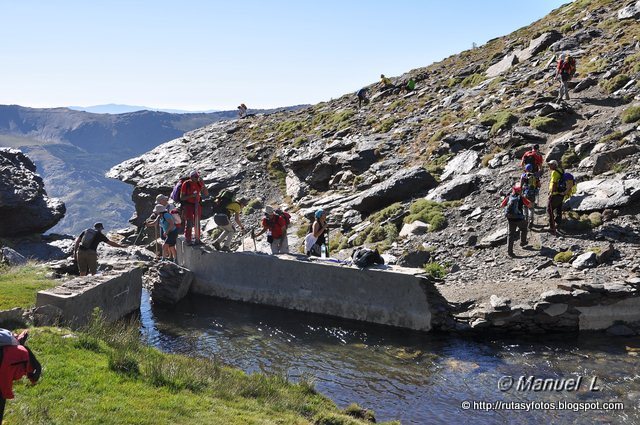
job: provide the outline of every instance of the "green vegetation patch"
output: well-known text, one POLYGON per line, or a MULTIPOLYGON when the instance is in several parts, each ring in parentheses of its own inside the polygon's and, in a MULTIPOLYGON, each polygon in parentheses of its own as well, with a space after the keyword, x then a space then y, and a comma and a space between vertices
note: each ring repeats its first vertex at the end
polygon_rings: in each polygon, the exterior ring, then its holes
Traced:
POLYGON ((620 74, 610 79, 602 81, 600 85, 606 93, 610 94, 620 89, 626 85, 631 79, 628 75, 624 74, 620 74))
POLYGON ((460 85, 465 88, 474 87, 482 82, 487 79, 486 78, 483 74, 473 74, 466 77, 461 81, 460 85))
POLYGON ((551 117, 542 116, 538 116, 533 118, 530 122, 530 127, 543 132, 550 132, 558 128, 561 124, 561 120, 551 117))
POLYGON ((0 266, 0 310, 8 310, 16 307, 27 308, 35 306, 37 292, 57 286, 61 282, 45 277, 46 270, 33 264, 12 267, 4 266, 0 266))
POLYGON ((391 205, 371 215, 368 219, 372 223, 367 228, 360 232, 353 242, 356 247, 365 243, 375 243, 382 242, 377 246, 380 251, 384 251, 390 247, 393 242, 398 237, 399 231, 396 225, 387 221, 404 213, 402 204, 398 202, 391 205))
POLYGON ((276 128, 278 135, 279 140, 284 140, 293 138, 298 131, 302 130, 304 127, 303 122, 292 120, 288 121, 284 121, 279 123, 276 128))
POLYGON ((441 279, 445 277, 447 273, 446 267, 441 264, 437 262, 428 262, 423 267, 427 275, 436 278, 441 279))
POLYGON ((581 75, 585 75, 589 73, 600 73, 606 71, 610 65, 607 59, 603 58, 595 58, 588 61, 581 61, 578 67, 577 72, 581 75))
POLYGON ((396 122, 396 118, 394 117, 389 117, 381 122, 376 128, 375 130, 376 132, 385 133, 391 130, 391 129, 396 122))
POLYGON ((286 193, 286 171, 282 163, 278 157, 273 157, 267 166, 267 169, 270 177, 277 182, 278 186, 282 193, 286 193))
POLYGON ((429 224, 429 231, 432 232, 440 230, 447 226, 447 221, 444 212, 446 208, 460 205, 459 201, 438 202, 424 199, 419 199, 411 204, 409 210, 410 214, 404 219, 404 223, 411 223, 417 220, 429 224))
POLYGON ((640 118, 640 106, 631 106, 623 111, 621 118, 623 123, 632 123, 637 122, 640 118))
POLYGON ((243 210, 243 214, 246 215, 253 213, 255 211, 257 211, 262 208, 263 205, 261 200, 259 199, 254 199, 250 201, 249 201, 247 205, 245 206, 243 210))
POLYGON ((37 328, 31 330, 29 345, 45 368, 39 383, 33 386, 22 381, 13 386, 17 397, 7 403, 5 418, 9 423, 40 424, 79 424, 124 425, 189 424, 193 425, 267 423, 307 424, 315 417, 334 415, 350 419, 353 425, 368 423, 341 412, 330 400, 315 391, 310 381, 304 379, 299 383, 291 383, 282 375, 245 374, 241 371, 227 367, 214 360, 166 354, 140 343, 138 327, 93 325, 87 332, 70 333, 67 329, 37 328))
POLYGON ((572 251, 562 251, 557 253, 554 257, 554 262, 559 263, 566 263, 570 262, 574 255, 572 251))
POLYGON ((579 157, 578 156, 573 149, 568 149, 563 155, 561 158, 561 164, 564 170, 568 168, 579 161, 579 157))
POLYGON ((480 119, 480 123, 485 126, 491 126, 490 134, 493 135, 497 134, 501 131, 509 128, 518 121, 518 117, 509 111, 502 111, 494 113, 483 115, 480 119))

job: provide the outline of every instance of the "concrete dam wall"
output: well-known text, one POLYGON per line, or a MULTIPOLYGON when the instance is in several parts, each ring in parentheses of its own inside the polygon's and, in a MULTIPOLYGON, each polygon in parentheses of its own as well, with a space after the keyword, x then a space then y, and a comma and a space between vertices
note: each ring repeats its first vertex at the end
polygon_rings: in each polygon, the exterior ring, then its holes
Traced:
POLYGON ((364 270, 319 259, 311 261, 303 257, 291 255, 274 256, 255 252, 228 253, 211 250, 205 247, 191 248, 184 245, 181 239, 177 245, 180 264, 195 273, 191 291, 195 293, 235 300, 274 306, 295 310, 329 315, 338 317, 423 331, 429 331, 432 327, 432 309, 429 295, 434 292, 433 284, 426 279, 412 274, 417 269, 393 269, 385 266, 364 270))

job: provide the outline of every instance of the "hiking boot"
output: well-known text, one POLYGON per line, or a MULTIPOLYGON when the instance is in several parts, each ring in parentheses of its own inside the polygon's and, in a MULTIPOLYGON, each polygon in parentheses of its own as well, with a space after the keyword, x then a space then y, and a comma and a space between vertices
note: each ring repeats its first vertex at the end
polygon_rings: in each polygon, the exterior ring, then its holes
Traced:
POLYGON ((514 256, 515 258, 515 253, 513 251, 509 251, 508 254, 508 256, 513 258, 514 256))
POLYGON ((534 224, 532 220, 530 223, 529 221, 528 228, 531 229, 534 227, 534 224))
POLYGON ((220 251, 221 249, 221 247, 219 243, 217 242, 213 242, 212 245, 216 250, 220 251))

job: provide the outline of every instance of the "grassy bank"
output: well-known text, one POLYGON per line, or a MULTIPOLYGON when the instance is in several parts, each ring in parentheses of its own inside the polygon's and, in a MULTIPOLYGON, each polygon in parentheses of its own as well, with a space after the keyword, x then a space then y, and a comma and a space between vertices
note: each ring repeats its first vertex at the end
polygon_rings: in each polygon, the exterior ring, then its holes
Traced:
POLYGON ((36 295, 38 291, 56 286, 59 282, 45 278, 46 270, 33 264, 29 264, 31 265, 11 267, 0 265, 0 310, 5 310, 17 307, 27 308, 35 305, 36 295))
MULTIPOLYGON (((311 381, 305 380, 295 384, 278 375, 248 374, 211 359, 189 357, 164 353, 141 343, 137 324, 107 324, 95 319, 91 326, 80 332, 57 328, 32 328, 28 344, 43 365, 43 372, 40 382, 33 386, 23 379, 13 387, 17 398, 8 401, 5 416, 5 424, 118 424, 190 424, 285 424, 352 425, 370 423, 357 418, 365 418, 371 413, 353 405, 341 411, 331 400, 316 392, 311 381)), ((36 268, 29 267, 18 270, 4 269, 0 271, 0 282, 12 282, 12 278, 20 277, 20 282, 38 281, 47 288, 56 283, 47 281, 36 268)), ((5 308, 17 307, 16 301, 6 302, 4 288, 0 290, 5 308)), ((37 289, 31 289, 33 297, 37 289)))

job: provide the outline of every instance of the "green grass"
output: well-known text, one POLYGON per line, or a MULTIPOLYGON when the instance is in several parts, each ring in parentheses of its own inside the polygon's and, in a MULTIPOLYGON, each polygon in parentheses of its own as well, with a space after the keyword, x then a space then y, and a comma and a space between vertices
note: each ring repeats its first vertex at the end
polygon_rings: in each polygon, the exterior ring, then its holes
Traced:
POLYGON ((573 257, 573 252, 571 251, 563 251, 559 252, 555 255, 553 260, 558 263, 566 263, 570 261, 573 257))
POLYGON ((243 208, 243 215, 247 215, 262 208, 263 205, 261 200, 259 199, 254 199, 250 201, 249 201, 247 205, 243 208))
POLYGON ((390 247, 392 242, 398 237, 399 231, 395 224, 386 221, 390 218, 394 217, 402 213, 403 208, 401 203, 395 203, 369 216, 368 220, 371 220, 371 225, 358 234, 353 242, 354 246, 359 246, 365 243, 382 243, 377 245, 379 251, 384 251, 390 247))
POLYGON ((560 126, 561 121, 555 118, 542 116, 538 116, 533 118, 530 122, 530 127, 540 131, 547 132, 552 131, 560 126))
POLYGON ((491 126, 490 134, 493 135, 497 134, 501 131, 509 128, 513 124, 518 121, 518 117, 509 111, 501 111, 495 113, 483 115, 480 119, 480 123, 485 126, 491 126))
POLYGON ((573 149, 568 149, 563 155, 561 158, 561 164, 564 170, 565 169, 566 169, 573 165, 579 161, 579 157, 578 156, 573 149))
POLYGON ((299 383, 291 383, 282 375, 245 374, 241 371, 227 367, 213 360, 166 354, 141 344, 137 326, 93 326, 84 333, 55 328, 32 328, 29 345, 45 368, 39 383, 33 386, 22 381, 13 386, 17 397, 7 402, 6 423, 44 424, 123 425, 188 424, 192 425, 257 423, 302 424, 316 423, 320 417, 333 417, 351 424, 365 424, 345 411, 341 411, 328 399, 315 391, 311 382, 304 380, 299 383))
POLYGON ((454 202, 445 202, 441 203, 434 201, 424 199, 420 199, 412 203, 409 210, 410 214, 404 219, 405 223, 411 223, 418 220, 429 224, 429 231, 432 232, 440 230, 447 226, 447 221, 444 215, 445 209, 458 204, 454 202))
POLYGON ((60 282, 45 277, 46 270, 33 264, 28 265, 12 267, 0 266, 0 310, 6 310, 17 307, 26 308, 35 306, 36 292, 57 286, 60 282))
POLYGON ((278 186, 282 193, 286 193, 286 170, 281 162, 278 157, 273 157, 267 165, 267 169, 270 177, 277 182, 278 186))
POLYGON ((466 77, 461 81, 460 85, 465 88, 474 87, 483 82, 486 78, 484 75, 480 74, 473 74, 466 77))
POLYGON ((631 106, 623 111, 621 118, 623 123, 632 123, 637 122, 640 118, 640 106, 631 106))
POLYGON ((628 75, 620 74, 608 80, 601 81, 600 85, 606 93, 610 94, 618 90, 628 83, 632 79, 628 75))
POLYGON ((376 128, 375 130, 376 132, 385 133, 391 130, 397 119, 393 117, 389 117, 381 122, 376 128))

